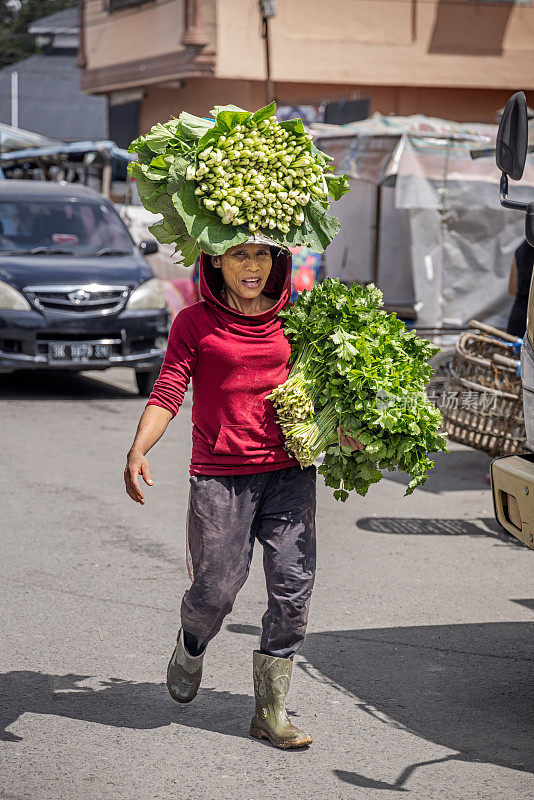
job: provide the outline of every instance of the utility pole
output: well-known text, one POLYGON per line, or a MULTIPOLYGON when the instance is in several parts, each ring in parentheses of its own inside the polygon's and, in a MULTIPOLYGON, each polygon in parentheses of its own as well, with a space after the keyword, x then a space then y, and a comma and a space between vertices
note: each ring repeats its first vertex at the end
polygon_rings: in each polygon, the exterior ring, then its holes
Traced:
POLYGON ((275 0, 259 0, 259 7, 262 18, 262 37, 265 43, 265 51, 266 73, 265 84, 266 104, 272 103, 275 99, 274 85, 271 79, 271 64, 270 53, 269 30, 269 20, 275 16, 276 10, 275 0))
POLYGON ((12 127, 17 128, 19 127, 18 118, 18 72, 14 70, 11 74, 11 123, 12 127))

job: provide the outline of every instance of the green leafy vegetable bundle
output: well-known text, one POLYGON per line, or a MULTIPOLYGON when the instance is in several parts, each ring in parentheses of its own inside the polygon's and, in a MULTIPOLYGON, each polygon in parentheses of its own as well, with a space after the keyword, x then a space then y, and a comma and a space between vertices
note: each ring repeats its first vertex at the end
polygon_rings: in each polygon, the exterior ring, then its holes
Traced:
POLYGON ((245 242, 255 230, 261 230, 279 243, 288 246, 305 245, 321 253, 339 231, 339 220, 328 213, 329 197, 336 200, 349 190, 347 177, 332 175, 331 157, 316 148, 299 118, 278 123, 274 115, 276 103, 252 113, 234 106, 216 107, 211 113, 215 119, 202 119, 184 112, 164 124, 159 123, 131 144, 129 150, 138 154, 138 161, 130 163, 130 173, 136 180, 141 201, 148 210, 164 218, 149 229, 161 243, 175 243, 187 266, 192 264, 202 250, 211 255, 222 255, 229 247, 245 242))
POLYGON ((428 453, 447 449, 445 439, 439 432, 442 419, 440 412, 426 397, 425 386, 434 373, 427 360, 440 349, 407 328, 395 315, 384 312, 381 291, 372 284, 364 288, 356 284, 348 288, 338 280, 328 278, 310 291, 303 292, 292 306, 281 311, 286 335, 292 340, 292 367, 288 379, 268 396, 274 404, 285 439, 285 447, 305 466, 312 464, 321 453, 325 453, 319 472, 324 476, 326 485, 333 487, 335 499, 346 500, 351 489, 364 496, 370 485, 380 480, 384 469, 405 471, 412 477, 405 494, 410 494, 427 479, 426 471, 434 465, 428 453), (349 446, 341 446, 339 428, 365 444, 365 450, 353 451, 349 446))

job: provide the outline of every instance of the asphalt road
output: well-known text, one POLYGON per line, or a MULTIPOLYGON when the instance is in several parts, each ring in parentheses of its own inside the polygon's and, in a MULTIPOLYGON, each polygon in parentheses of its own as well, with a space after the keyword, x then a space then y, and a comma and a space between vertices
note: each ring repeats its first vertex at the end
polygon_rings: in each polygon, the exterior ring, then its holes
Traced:
POLYGON ((500 533, 493 524, 490 493, 485 478, 489 461, 486 455, 459 447, 440 457, 430 480, 410 498, 403 498, 404 476, 385 479, 365 497, 337 503, 319 479, 318 501, 319 559, 307 641, 296 660, 288 707, 295 719, 313 733, 316 742, 307 751, 283 752, 247 736, 253 701, 251 662, 266 598, 258 548, 250 576, 220 634, 209 647, 203 687, 191 706, 176 706, 167 694, 163 676, 176 634, 180 596, 188 582, 184 558, 184 527, 190 447, 190 398, 149 456, 155 486, 146 489, 147 505, 137 506, 124 494, 123 463, 145 401, 136 394, 132 373, 116 369, 101 374, 0 375, 1 477, 0 587, 3 629, 0 649, 1 743, 0 798, 7 800, 218 800, 400 798, 427 800, 529 799, 533 797, 533 552, 500 533))

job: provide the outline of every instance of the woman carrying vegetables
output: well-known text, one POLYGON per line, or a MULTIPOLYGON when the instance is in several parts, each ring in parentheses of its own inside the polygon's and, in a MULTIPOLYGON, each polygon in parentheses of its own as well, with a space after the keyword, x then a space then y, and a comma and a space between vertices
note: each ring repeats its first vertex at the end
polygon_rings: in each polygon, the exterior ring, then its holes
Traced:
POLYGON ((284 449, 282 435, 267 395, 287 378, 290 347, 277 312, 288 304, 290 294, 291 256, 266 236, 257 234, 241 245, 234 246, 221 256, 201 255, 200 288, 203 301, 181 311, 173 321, 163 366, 140 421, 136 437, 128 456, 125 476, 127 492, 136 502, 145 503, 138 481, 140 474, 150 486, 152 482, 145 453, 157 442, 181 405, 189 380, 193 379, 193 438, 187 530, 193 583, 182 599, 180 632, 168 669, 167 684, 171 696, 178 702, 191 702, 199 689, 206 646, 219 630, 247 576, 255 538, 262 544, 268 603, 262 622, 261 648, 252 654, 256 708, 250 734, 285 749, 311 744, 312 736, 290 724, 283 703, 289 687, 293 659, 304 639, 315 572, 315 465, 304 468, 284 449))
MULTIPOLYGON (((175 243, 185 265, 191 265, 200 255, 200 302, 181 311, 173 321, 163 365, 141 418, 124 473, 127 494, 142 505, 145 501, 139 485, 139 475, 152 485, 146 453, 157 442, 180 407, 190 379, 193 384, 193 441, 187 521, 188 563, 192 584, 181 604, 181 626, 167 672, 167 687, 176 702, 191 702, 199 689, 206 646, 219 630, 247 576, 255 538, 262 543, 269 606, 262 619, 261 648, 252 654, 256 706, 250 733, 283 749, 310 745, 313 737, 289 723, 284 704, 290 681, 293 657, 303 643, 315 570, 315 464, 304 468, 284 447, 284 438, 267 395, 288 378, 291 348, 278 313, 289 304, 291 277, 290 245, 304 244, 321 253, 339 229, 339 221, 327 213, 329 195, 337 200, 348 188, 346 177, 331 174, 330 158, 315 148, 300 119, 277 123, 274 103, 253 114, 233 106, 214 108, 213 119, 203 119, 184 113, 135 140, 129 148, 139 158, 129 166, 145 208, 163 217, 150 229, 161 243, 175 243)), ((360 446, 354 439, 346 439, 348 446, 360 446)))
POLYGON ((144 206, 163 218, 150 228, 160 242, 174 242, 187 266, 200 257, 200 290, 202 301, 181 311, 173 322, 162 369, 141 418, 125 469, 126 490, 132 499, 144 504, 138 476, 152 484, 146 457, 180 407, 190 379, 193 384, 193 442, 187 523, 188 563, 192 584, 181 602, 181 628, 167 671, 167 687, 176 702, 191 702, 199 689, 206 646, 219 630, 248 574, 255 538, 261 542, 269 603, 262 620, 261 648, 252 654, 256 707, 250 734, 285 749, 311 744, 312 736, 290 724, 285 708, 293 657, 303 643, 315 571, 315 462, 320 453, 326 453, 320 471, 337 499, 344 500, 352 488, 362 494, 389 469, 402 468, 414 475, 406 493, 423 483, 431 463, 427 452, 446 448, 439 431, 439 413, 424 396, 424 387, 432 372, 426 361, 435 349, 381 308, 381 294, 376 287, 345 287, 329 278, 290 306, 291 260, 288 247, 303 244, 321 253, 339 230, 339 221, 328 214, 329 198, 338 199, 348 190, 348 178, 331 174, 330 157, 316 148, 299 119, 277 123, 274 104, 253 114, 233 106, 215 108, 212 121, 184 113, 131 143, 139 159, 130 166, 144 206), (418 400, 407 409, 406 396, 418 400))

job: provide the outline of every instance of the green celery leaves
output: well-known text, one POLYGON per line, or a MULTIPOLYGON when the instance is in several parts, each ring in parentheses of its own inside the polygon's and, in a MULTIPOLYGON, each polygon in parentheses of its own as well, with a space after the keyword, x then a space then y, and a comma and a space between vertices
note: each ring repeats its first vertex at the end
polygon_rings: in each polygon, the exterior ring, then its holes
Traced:
POLYGON ((370 485, 381 480, 383 470, 401 470, 412 476, 405 493, 410 494, 427 479, 426 473, 433 465, 429 453, 447 451, 445 439, 440 430, 442 419, 440 412, 426 397, 425 387, 434 373, 427 360, 440 349, 407 328, 394 314, 387 314, 383 308, 381 292, 372 284, 364 288, 355 283, 349 288, 336 279, 328 278, 310 291, 302 292, 294 305, 279 312, 292 347, 292 368, 288 380, 269 395, 275 407, 278 421, 284 434, 286 448, 295 455, 303 466, 311 465, 323 453, 324 458, 319 470, 336 499, 344 501, 352 490, 364 496, 370 485), (357 452, 341 444, 338 428, 360 440, 366 447, 357 452))

